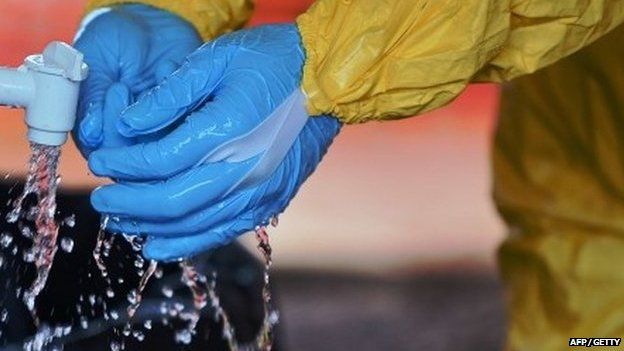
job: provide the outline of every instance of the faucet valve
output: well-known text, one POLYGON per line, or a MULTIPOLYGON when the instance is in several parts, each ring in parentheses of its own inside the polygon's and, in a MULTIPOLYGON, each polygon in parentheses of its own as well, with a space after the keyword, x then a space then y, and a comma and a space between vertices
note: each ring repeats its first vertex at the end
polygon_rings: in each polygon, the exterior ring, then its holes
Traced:
POLYGON ((28 127, 28 139, 35 143, 53 146, 59 146, 67 142, 67 134, 74 128, 80 83, 88 76, 88 68, 83 59, 83 54, 66 43, 56 41, 48 44, 42 54, 29 56, 25 60, 23 65, 16 70, 6 69, 0 69, 0 104, 18 106, 26 109, 26 123, 28 127))

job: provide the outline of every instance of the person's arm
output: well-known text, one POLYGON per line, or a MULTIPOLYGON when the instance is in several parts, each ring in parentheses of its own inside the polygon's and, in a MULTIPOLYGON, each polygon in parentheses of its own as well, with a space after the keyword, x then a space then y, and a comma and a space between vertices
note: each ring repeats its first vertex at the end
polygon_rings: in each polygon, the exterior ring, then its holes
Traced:
POLYGON ((302 85, 308 99, 307 107, 311 115, 329 113, 348 123, 393 119, 411 116, 440 107, 456 98, 469 83, 474 81, 499 82, 535 71, 582 48, 624 21, 624 0, 404 0, 391 1, 375 0, 318 0, 297 22, 306 49, 306 60, 302 85))
POLYGON ((135 145, 94 151, 89 158, 89 167, 94 174, 115 179, 116 183, 99 188, 92 195, 92 204, 97 211, 120 219, 108 227, 110 231, 145 233, 149 236, 143 253, 150 259, 173 260, 226 244, 245 232, 267 224, 271 218, 283 212, 300 187, 317 166, 344 122, 351 123, 405 117, 441 106, 456 97, 468 83, 477 79, 499 80, 534 70, 578 49, 619 23, 624 15, 624 2, 594 0, 584 8, 577 2, 565 0, 533 0, 528 7, 546 17, 533 21, 516 19, 522 1, 516 0, 320 0, 295 24, 267 25, 226 34, 204 45, 186 58, 185 64, 121 113, 115 131, 127 138, 152 137, 150 141, 135 145), (565 34, 558 35, 549 26, 561 26, 565 34), (534 30, 531 41, 523 30, 534 30), (558 7, 567 2, 567 14, 558 7), (595 7, 596 2, 610 7, 595 7))
POLYGON ((96 8, 127 3, 140 3, 153 6, 176 14, 192 23, 201 35, 204 40, 210 40, 224 33, 232 31, 240 28, 247 22, 253 11, 253 0, 90 0, 87 6, 87 14, 96 8))

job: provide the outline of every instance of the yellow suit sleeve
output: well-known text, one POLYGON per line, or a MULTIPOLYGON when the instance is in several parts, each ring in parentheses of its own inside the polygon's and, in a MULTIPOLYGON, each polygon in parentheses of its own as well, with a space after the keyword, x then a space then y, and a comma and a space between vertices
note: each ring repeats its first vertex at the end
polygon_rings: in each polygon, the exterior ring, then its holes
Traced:
POLYGON ((98 7, 110 6, 125 3, 142 3, 170 11, 184 18, 194 25, 204 40, 209 40, 216 37, 221 34, 240 28, 247 22, 253 11, 253 0, 89 0, 87 7, 88 11, 98 7))
POLYGON ((311 114, 331 113, 347 123, 351 123, 407 117, 440 107, 456 98, 471 81, 499 82, 532 72, 582 48, 624 21, 624 1, 620 0, 328 0, 318 0, 311 8, 297 19, 307 56, 304 70, 302 87, 308 98, 308 109, 311 114))

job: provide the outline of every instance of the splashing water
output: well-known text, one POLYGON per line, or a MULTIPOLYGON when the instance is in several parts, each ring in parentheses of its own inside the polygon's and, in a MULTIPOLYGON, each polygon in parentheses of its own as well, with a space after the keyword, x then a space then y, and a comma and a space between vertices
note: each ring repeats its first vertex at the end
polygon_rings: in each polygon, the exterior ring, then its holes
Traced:
POLYGON ((208 303, 209 298, 214 314, 214 319, 222 321, 222 336, 227 342, 230 350, 235 351, 240 350, 235 337, 235 332, 227 313, 220 304, 220 300, 216 291, 216 272, 213 272, 212 279, 209 283, 205 276, 199 273, 189 261, 183 261, 179 264, 182 271, 181 281, 189 288, 193 296, 195 311, 187 316, 189 323, 187 327, 176 332, 176 341, 181 343, 188 344, 195 333, 195 329, 199 318, 200 312, 208 303))
POLYGON ((132 290, 130 294, 132 294, 132 298, 128 300, 132 303, 128 306, 127 311, 129 318, 133 318, 142 301, 142 294, 150 279, 155 273, 158 266, 156 261, 152 260, 141 278, 138 288, 136 290, 132 290))
POLYGON ((102 220, 100 224, 100 228, 98 232, 96 241, 96 245, 93 251, 93 257, 99 270, 101 275, 106 281, 110 288, 110 278, 108 277, 108 273, 106 265, 102 257, 105 256, 107 244, 106 233, 105 229, 109 221, 109 216, 105 216, 102 220))
POLYGON ((66 253, 70 253, 72 252, 74 247, 74 243, 73 239, 69 238, 66 237, 61 240, 61 247, 66 253))
POLYGON ((34 316, 35 302, 36 298, 44 288, 48 278, 57 249, 57 242, 59 226, 55 219, 56 207, 56 192, 60 179, 57 173, 57 167, 60 155, 60 148, 31 143, 32 154, 29 163, 29 171, 23 192, 13 203, 13 209, 7 214, 7 222, 13 223, 23 220, 34 219, 36 232, 33 238, 32 258, 36 268, 37 275, 30 288, 24 292, 23 299, 27 307, 34 316), (26 199, 30 195, 35 195, 37 199, 36 206, 26 211, 23 207, 26 199))
MULTIPOLYGON (((180 266, 182 271, 181 280, 189 289, 193 297, 194 311, 185 313, 182 317, 189 322, 186 328, 176 331, 176 341, 183 344, 189 344, 195 332, 197 324, 200 318, 200 312, 207 304, 209 287, 207 285, 206 277, 199 273, 189 261, 181 261, 180 266)), ((224 323, 229 323, 226 315, 225 316, 224 323)), ((231 344, 231 340, 227 342, 231 344)))
MULTIPOLYGON (((117 339, 112 340, 110 344, 110 350, 125 350, 126 344, 126 337, 132 336, 135 339, 140 342, 145 339, 145 334, 139 330, 133 330, 133 318, 140 306, 143 299, 143 293, 152 277, 161 278, 164 273, 159 269, 157 261, 150 260, 147 268, 143 270, 145 261, 140 254, 143 246, 144 238, 124 234, 123 236, 134 252, 139 254, 134 259, 133 266, 138 270, 137 273, 141 278, 136 289, 132 289, 127 295, 128 307, 126 308, 128 319, 122 328, 114 327, 113 329, 117 339)), ((103 257, 108 255, 114 239, 114 235, 107 240, 105 230, 109 217, 105 217, 102 221, 100 231, 93 254, 103 278, 104 278, 108 285, 107 296, 114 296, 115 294, 111 287, 111 281, 103 257)), ((114 320, 120 317, 115 312, 115 316, 111 315, 114 320)), ((123 279, 119 278, 117 283, 123 283, 123 279)), ((150 327, 145 329, 151 329, 151 320, 148 326, 150 327)))
POLYGON ((206 284, 207 282, 205 276, 201 275, 188 261, 184 261, 179 264, 182 270, 182 276, 181 280, 190 290, 193 296, 193 300, 195 308, 199 310, 203 309, 207 304, 207 293, 206 284))
MULTIPOLYGON (((272 333, 273 327, 278 323, 278 314, 271 308, 270 277, 270 269, 272 265, 271 250, 268 234, 265 227, 257 227, 256 236, 259 242, 258 246, 265 260, 264 281, 262 292, 265 316, 259 334, 252 343, 245 345, 239 345, 235 336, 235 330, 226 311, 222 306, 216 289, 217 275, 214 271, 210 281, 203 275, 187 260, 180 263, 182 283, 186 285, 192 294, 194 311, 186 311, 183 305, 178 303, 170 304, 164 303, 161 307, 161 313, 165 316, 178 318, 183 321, 188 322, 186 327, 175 332, 175 339, 178 343, 187 345, 191 343, 201 316, 201 312, 209 303, 214 315, 214 319, 222 322, 222 336, 229 346, 230 350, 235 351, 252 350, 271 351, 273 342, 272 333)), ((144 261, 141 257, 137 257, 134 262, 135 268, 139 269, 141 277, 138 288, 130 291, 127 299, 130 304, 127 308, 128 316, 131 320, 139 307, 142 299, 142 293, 152 276, 163 276, 155 261, 150 261, 148 268, 143 272, 144 261)), ((112 239, 106 239, 105 229, 109 218, 104 216, 93 255, 103 278, 110 284, 110 278, 103 258, 106 254, 107 247, 111 247, 112 239)), ((112 350, 125 350, 125 337, 132 335, 136 340, 144 339, 144 334, 138 331, 133 331, 129 320, 121 330, 117 329, 115 333, 121 340, 112 340, 110 346, 112 350)), ((123 235, 136 253, 141 251, 143 238, 129 235, 123 235)), ((162 293, 168 298, 172 297, 173 291, 165 286, 162 293)), ((277 218, 273 218, 270 222, 273 226, 277 226, 277 218)), ((163 324, 167 325, 167 318, 163 318, 163 324)), ((148 325, 151 330, 151 320, 148 325)))
MULTIPOLYGON (((35 323, 39 325, 35 308, 35 300, 45 286, 58 248, 57 242, 60 224, 72 228, 75 223, 75 216, 71 216, 60 222, 56 221, 56 193, 60 178, 57 173, 57 167, 60 155, 60 148, 31 144, 32 153, 29 164, 29 172, 24 190, 20 196, 12 202, 12 209, 7 216, 8 223, 17 223, 23 237, 33 240, 32 249, 23 254, 25 261, 34 263, 37 275, 30 288, 23 292, 22 298, 35 319, 35 323), (30 195, 35 195, 37 202, 33 207, 25 208, 26 200, 30 195), (34 232, 22 222, 34 223, 34 232)), ((268 351, 272 349, 272 330, 278 319, 278 314, 272 310, 269 273, 272 263, 269 237, 265 227, 257 227, 256 234, 259 243, 258 247, 265 259, 264 281, 262 292, 265 316, 259 334, 251 344, 239 345, 235 336, 235 331, 225 310, 221 305, 216 289, 217 279, 216 271, 212 274, 210 280, 197 271, 190 262, 184 261, 180 264, 182 275, 181 280, 192 292, 194 309, 190 312, 178 303, 167 309, 169 316, 176 316, 183 321, 188 322, 187 327, 176 332, 175 338, 179 343, 189 344, 195 334, 202 310, 209 305, 216 319, 222 322, 222 336, 232 351, 253 350, 268 351)), ((113 244, 114 236, 107 237, 105 230, 109 220, 107 216, 101 220, 96 246, 93 251, 93 257, 102 277, 107 283, 106 296, 111 298, 115 296, 105 261, 113 244)), ((162 276, 162 272, 155 261, 150 261, 144 271, 144 261, 141 257, 133 261, 141 278, 137 289, 132 290, 128 297, 130 305, 126 308, 130 321, 141 304, 142 294, 152 276, 162 276)), ((49 327, 42 325, 35 337, 24 344, 24 348, 30 350, 40 350, 54 339, 70 333, 71 326, 49 327)), ((129 321, 122 330, 116 330, 116 334, 122 337, 122 341, 112 340, 110 349, 124 349, 125 344, 123 336, 131 336, 140 341, 146 337, 142 331, 132 330, 129 321)), ((141 251, 143 238, 135 236, 125 236, 135 252, 141 251)), ((74 244, 71 238, 64 238, 61 242, 61 248, 68 253, 72 252, 74 244)), ((13 236, 2 234, 0 238, 0 245, 6 248, 12 245, 13 236)), ((89 323, 85 316, 81 316, 80 323, 83 329, 89 328, 89 323)), ((96 303, 95 294, 88 299, 92 306, 96 303)), ((103 316, 118 319, 117 311, 108 315, 103 316)), ((173 291, 162 291, 169 298, 173 295, 173 291)), ((277 218, 273 218, 270 222, 273 226, 277 226, 277 218)), ((151 321, 144 326, 146 330, 151 329, 151 321)), ((122 283, 123 279, 119 278, 118 282, 122 283)), ((13 254, 17 252, 15 246, 13 254)))
MULTIPOLYGON (((263 324, 257 339, 256 344, 259 350, 270 351, 273 343, 273 327, 277 324, 279 317, 278 313, 272 308, 271 303, 272 297, 270 287, 270 271, 272 264, 272 249, 270 245, 269 235, 265 227, 260 227, 256 229, 256 237, 259 243, 258 248, 263 255, 265 260, 264 281, 262 292, 264 309, 264 315, 263 324)), ((275 228, 278 224, 278 220, 276 216, 271 221, 271 223, 275 228)))
POLYGON ((45 349, 56 339, 69 335, 72 329, 71 325, 52 327, 45 325, 40 328, 34 336, 23 344, 23 351, 40 351, 45 349))
MULTIPOLYGON (((182 261, 180 265, 182 272, 182 281, 191 291, 196 312, 179 315, 190 322, 187 327, 176 332, 176 341, 183 344, 189 344, 193 335, 202 309, 210 302, 210 306, 213 311, 215 319, 222 322, 222 336, 227 343, 231 351, 255 350, 264 351, 271 351, 273 343, 273 328, 278 323, 279 315, 271 306, 270 271, 272 264, 272 249, 270 245, 269 236, 265 227, 257 227, 256 232, 256 237, 258 241, 258 247, 265 260, 262 295, 263 297, 264 317, 262 326, 256 338, 251 344, 241 345, 237 342, 234 328, 226 311, 222 306, 216 289, 217 279, 217 273, 213 272, 210 282, 201 274, 195 268, 189 261, 182 261)), ((272 226, 278 226, 277 217, 271 220, 272 226)))

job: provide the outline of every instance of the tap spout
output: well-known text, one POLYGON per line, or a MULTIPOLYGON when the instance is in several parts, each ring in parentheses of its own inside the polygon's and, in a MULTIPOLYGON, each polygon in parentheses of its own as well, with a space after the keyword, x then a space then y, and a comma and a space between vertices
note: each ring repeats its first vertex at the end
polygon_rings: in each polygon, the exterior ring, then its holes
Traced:
POLYGON ((34 96, 35 90, 35 84, 32 76, 27 71, 23 70, 1 67, 0 68, 0 105, 4 105, 16 107, 26 108, 34 96))
POLYGON ((76 118, 76 113, 80 82, 87 78, 88 68, 83 61, 83 55, 67 44, 60 42, 53 42, 48 44, 42 54, 29 56, 25 60, 23 65, 16 69, 6 68, 0 68, 0 105, 7 105, 26 109, 26 123, 28 127, 28 140, 34 143, 55 146, 63 145, 67 141, 69 132, 73 129, 76 118))

